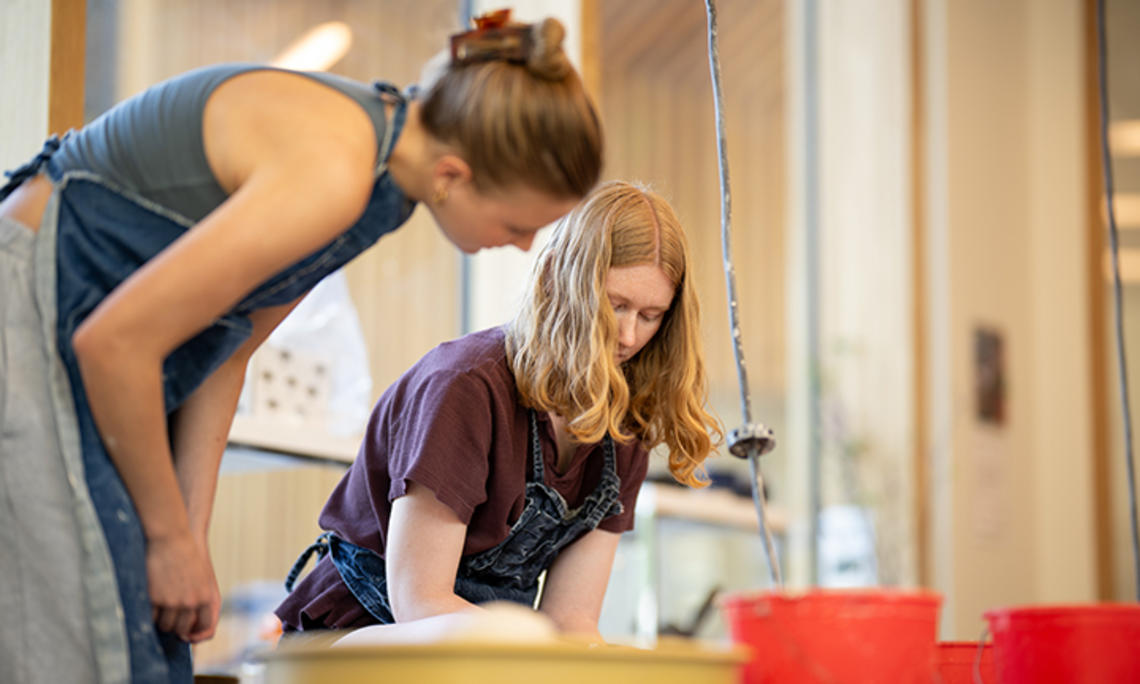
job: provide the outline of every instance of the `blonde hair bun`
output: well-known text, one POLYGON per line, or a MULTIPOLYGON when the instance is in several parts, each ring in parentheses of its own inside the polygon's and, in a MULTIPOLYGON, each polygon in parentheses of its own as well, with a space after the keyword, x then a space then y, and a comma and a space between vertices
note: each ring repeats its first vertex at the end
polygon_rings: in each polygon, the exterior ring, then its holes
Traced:
POLYGON ((532 41, 532 48, 526 62, 527 70, 536 76, 549 81, 560 81, 572 71, 572 65, 562 46, 566 32, 562 23, 557 19, 548 17, 542 21, 531 25, 532 41))

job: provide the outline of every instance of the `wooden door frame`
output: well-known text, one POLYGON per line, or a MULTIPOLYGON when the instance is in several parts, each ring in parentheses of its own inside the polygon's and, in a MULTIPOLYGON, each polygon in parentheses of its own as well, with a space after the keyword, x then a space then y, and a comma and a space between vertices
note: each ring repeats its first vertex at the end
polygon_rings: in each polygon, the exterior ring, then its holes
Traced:
POLYGON ((1104 190, 1104 180, 1101 167, 1100 112, 1098 88, 1098 40, 1096 22, 1096 0, 1086 0, 1084 9, 1086 118, 1086 157, 1088 186, 1086 207, 1087 225, 1087 243, 1086 264, 1089 318, 1087 324, 1089 339, 1091 397, 1094 523, 1095 527, 1096 594, 1099 600, 1110 600, 1113 596, 1114 561, 1112 520, 1113 516, 1109 432, 1110 428, 1109 385, 1110 362, 1108 358, 1107 311, 1104 300, 1105 287, 1102 260, 1106 245, 1102 210, 1104 190))
POLYGON ((87 0, 51 0, 51 9, 48 123, 48 133, 61 134, 72 128, 79 128, 84 123, 87 0))
POLYGON ((926 128, 923 27, 923 0, 910 0, 911 95, 911 145, 910 156, 912 187, 911 220, 912 224, 912 276, 913 299, 912 305, 913 399, 912 419, 914 427, 913 458, 915 535, 918 584, 929 587, 933 581, 930 554, 930 458, 927 402, 929 363, 926 334, 927 292, 925 277, 926 247, 926 157, 924 144, 926 128))

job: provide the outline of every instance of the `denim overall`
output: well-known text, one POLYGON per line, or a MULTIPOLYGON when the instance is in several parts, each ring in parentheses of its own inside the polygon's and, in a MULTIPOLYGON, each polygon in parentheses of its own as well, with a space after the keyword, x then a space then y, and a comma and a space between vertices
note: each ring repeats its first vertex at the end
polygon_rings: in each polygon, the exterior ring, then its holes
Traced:
MULTIPOLYGON (((47 245, 54 239, 56 262, 56 343, 70 385, 73 408, 56 403, 57 413, 74 411, 86 484, 113 562, 130 658, 131 682, 191 682, 190 646, 171 634, 156 632, 147 586, 145 537, 135 507, 105 449, 94 423, 70 341, 76 328, 112 290, 191 227, 192 221, 86 171, 59 172, 50 158, 60 142, 50 139, 38 157, 10 174, 10 182, 0 193, 0 198, 45 167, 56 188, 41 227, 47 245)), ((214 370, 245 342, 253 330, 249 315, 255 310, 291 302, 407 220, 415 207, 386 172, 387 158, 405 120, 406 101, 391 84, 376 83, 377 95, 395 104, 392 119, 379 146, 376 179, 368 205, 359 221, 325 246, 260 285, 231 310, 171 353, 163 363, 163 390, 166 413, 170 416, 214 370)))
MULTIPOLYGON (((615 448, 609 435, 603 440, 605 463, 600 483, 578 508, 570 509, 561 494, 545 483, 543 458, 534 410, 530 410, 531 472, 526 485, 524 509, 504 540, 493 548, 461 558, 454 593, 475 604, 504 599, 533 607, 538 590, 538 578, 552 563, 562 549, 596 527, 604 518, 621 513, 620 480, 616 470, 615 448)), ((330 552, 335 567, 352 594, 380 624, 395 623, 387 593, 385 561, 374 551, 346 541, 327 531, 302 553, 287 576, 286 589, 290 591, 302 568, 315 551, 320 559, 330 552)))

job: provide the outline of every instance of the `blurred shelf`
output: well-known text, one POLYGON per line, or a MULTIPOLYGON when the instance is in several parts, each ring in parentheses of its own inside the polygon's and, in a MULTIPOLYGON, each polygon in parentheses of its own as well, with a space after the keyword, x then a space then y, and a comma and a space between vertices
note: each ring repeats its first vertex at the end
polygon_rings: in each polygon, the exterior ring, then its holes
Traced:
MULTIPOLYGON (((669 518, 754 531, 758 530, 758 520, 752 499, 723 488, 697 489, 645 482, 639 496, 638 515, 648 514, 658 518, 669 518)), ((258 418, 245 414, 237 414, 234 419, 229 438, 229 443, 303 457, 350 463, 355 459, 362 437, 345 437, 329 435, 304 424, 258 418)), ((787 528, 787 515, 782 509, 769 503, 766 509, 769 527, 773 534, 782 534, 787 528)))
POLYGON ((294 422, 256 418, 248 414, 236 414, 229 435, 229 443, 304 457, 350 463, 355 459, 363 436, 344 437, 328 434, 310 425, 294 422))
MULTIPOLYGON (((741 496, 725 488, 693 489, 671 485, 664 485, 646 482, 641 491, 638 504, 639 514, 651 514, 658 518, 672 518, 758 532, 759 524, 755 507, 751 498, 741 496)), ((787 515, 780 507, 767 503, 766 515, 770 532, 780 536, 787 528, 787 515)))

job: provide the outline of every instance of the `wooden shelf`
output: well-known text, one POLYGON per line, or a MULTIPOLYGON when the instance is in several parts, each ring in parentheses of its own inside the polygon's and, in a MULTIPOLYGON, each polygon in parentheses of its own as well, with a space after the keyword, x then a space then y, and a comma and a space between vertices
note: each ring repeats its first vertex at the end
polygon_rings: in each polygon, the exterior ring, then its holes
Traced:
POLYGON ((308 425, 298 423, 255 418, 247 414, 236 414, 229 435, 230 443, 301 456, 350 463, 354 460, 361 444, 362 436, 349 437, 330 435, 308 425))
MULTIPOLYGON (((646 498, 645 503, 656 517, 679 519, 728 527, 758 531, 759 525, 755 508, 751 498, 738 495, 726 489, 711 489, 698 490, 668 485, 645 483, 639 496, 646 498)), ((769 503, 765 511, 772 534, 782 534, 787 528, 787 516, 783 510, 769 503)), ((639 510, 643 503, 639 499, 639 510)))

